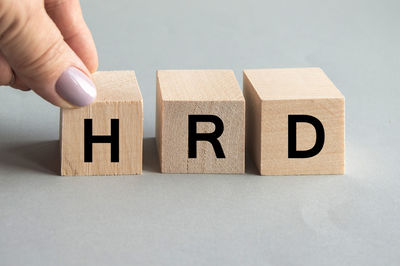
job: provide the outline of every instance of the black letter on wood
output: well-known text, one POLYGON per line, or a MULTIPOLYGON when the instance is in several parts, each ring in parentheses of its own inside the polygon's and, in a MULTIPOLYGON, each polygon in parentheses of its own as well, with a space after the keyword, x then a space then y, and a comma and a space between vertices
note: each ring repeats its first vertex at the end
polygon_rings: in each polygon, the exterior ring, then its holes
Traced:
POLYGON ((324 128, 321 122, 316 118, 312 116, 306 115, 288 115, 288 158, 307 158, 312 157, 318 154, 322 150, 324 143, 325 139, 325 135, 324 128), (316 140, 315 144, 311 149, 302 151, 298 151, 296 145, 297 147, 297 133, 296 126, 298 122, 303 122, 311 124, 315 128, 316 132, 316 140))
POLYGON ((225 158, 225 155, 221 145, 218 139, 222 134, 224 130, 224 125, 222 120, 218 116, 212 115, 189 115, 188 120, 188 154, 189 158, 197 158, 197 141, 207 141, 211 143, 215 152, 217 158, 225 158), (215 128, 214 132, 210 133, 197 133, 197 122, 210 122, 214 124, 215 128))
POLYGON ((84 162, 92 162, 92 153, 93 153, 92 149, 93 143, 111 143, 111 162, 119 162, 119 119, 111 119, 111 135, 107 136, 97 135, 93 137, 92 126, 92 119, 85 119, 84 122, 84 162))

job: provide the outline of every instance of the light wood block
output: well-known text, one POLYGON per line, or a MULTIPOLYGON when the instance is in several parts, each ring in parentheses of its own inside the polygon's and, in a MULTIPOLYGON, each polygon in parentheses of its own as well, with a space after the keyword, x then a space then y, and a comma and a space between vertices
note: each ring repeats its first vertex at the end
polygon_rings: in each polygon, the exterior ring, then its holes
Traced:
MULTIPOLYGON (((244 173, 245 137, 245 102, 242 92, 233 72, 229 70, 163 70, 157 72, 157 96, 156 119, 156 137, 162 173, 244 173), (214 146, 208 141, 196 141, 197 149, 196 158, 189 158, 189 115, 210 115, 215 116, 222 120, 224 129, 218 140, 222 148, 225 158, 218 158, 214 146)), ((210 134, 220 128, 216 122, 196 122, 196 132, 200 134, 210 134)))
POLYGON ((98 95, 94 103, 89 106, 77 109, 62 109, 60 116, 61 173, 61 175, 73 176, 104 175, 141 174, 142 170, 142 155, 143 123, 142 98, 134 71, 108 71, 93 73, 93 79, 96 86, 98 95), (85 119, 92 119, 92 136, 111 136, 111 119, 118 119, 118 134, 114 134, 116 131, 113 132, 113 136, 118 136, 118 145, 113 145, 118 148, 118 161, 111 162, 111 154, 112 144, 108 143, 97 143, 93 140, 92 149, 92 162, 85 162, 85 128, 84 124, 85 119))
MULTIPOLYGON (((246 99, 247 147, 259 170, 261 175, 343 174, 345 170, 345 98, 320 68, 293 68, 291 69, 265 69, 245 70, 243 80, 244 94, 246 99), (317 118, 322 124, 325 137, 322 149, 314 156, 306 158, 289 158, 289 135, 288 131, 289 115, 307 115, 317 118)), ((290 145, 300 151, 308 150, 315 146, 317 137, 317 129, 310 123, 298 122, 297 127, 297 145, 290 145)))

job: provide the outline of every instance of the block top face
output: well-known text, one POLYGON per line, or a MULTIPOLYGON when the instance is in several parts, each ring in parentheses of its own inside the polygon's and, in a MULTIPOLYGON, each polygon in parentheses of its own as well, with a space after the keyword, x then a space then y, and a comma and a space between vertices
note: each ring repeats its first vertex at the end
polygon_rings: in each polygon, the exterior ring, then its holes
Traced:
POLYGON ((308 99, 345 98, 342 94, 327 76, 320 68, 285 68, 280 69, 262 69, 244 70, 244 76, 246 76, 262 100, 289 100, 308 99))
POLYGON ((95 84, 97 91, 97 95, 96 99, 94 103, 126 102, 133 102, 142 101, 142 97, 140 91, 136 78, 135 71, 101 71, 93 74, 93 80, 95 84))
POLYGON ((160 90, 162 100, 167 101, 244 101, 244 97, 234 74, 233 70, 159 70, 157 73, 157 80, 160 90))

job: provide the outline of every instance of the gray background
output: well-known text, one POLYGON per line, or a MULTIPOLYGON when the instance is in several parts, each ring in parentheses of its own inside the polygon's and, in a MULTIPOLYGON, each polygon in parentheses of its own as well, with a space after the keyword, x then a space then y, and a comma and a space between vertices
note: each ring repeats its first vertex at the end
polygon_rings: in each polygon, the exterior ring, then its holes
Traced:
POLYGON ((96 177, 58 177, 58 110, 35 95, 2 87, 0 111, 0 265, 299 265, 395 265, 400 263, 400 223, 399 115, 400 21, 398 1, 266 1, 256 0, 236 1, 222 0, 182 1, 82 0, 82 7, 97 44, 101 70, 135 69, 144 98, 144 174, 140 176, 96 177), (162 175, 158 173, 158 161, 154 145, 155 69, 213 68, 233 68, 241 84, 241 70, 245 68, 299 67, 321 66, 346 97, 346 122, 347 174, 342 176, 263 177, 256 175, 251 162, 247 165, 247 175, 162 175))

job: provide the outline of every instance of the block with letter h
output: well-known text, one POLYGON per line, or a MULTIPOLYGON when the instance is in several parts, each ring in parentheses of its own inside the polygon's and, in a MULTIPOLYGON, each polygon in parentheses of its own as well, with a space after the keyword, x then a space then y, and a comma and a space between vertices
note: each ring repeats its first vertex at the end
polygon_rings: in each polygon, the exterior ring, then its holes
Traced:
POLYGON ((294 68, 292 69, 267 69, 245 70, 243 80, 244 93, 246 100, 247 146, 259 170, 262 175, 289 175, 312 174, 344 174, 344 163, 345 145, 344 141, 345 127, 345 98, 320 68, 294 68))
POLYGON ((244 173, 245 139, 245 100, 239 85, 232 70, 162 70, 157 72, 156 138, 162 173, 244 173))
POLYGON ((142 135, 143 121, 142 98, 134 71, 109 71, 94 73, 93 77, 98 93, 96 101, 89 106, 77 109, 61 109, 60 126, 61 164, 61 175, 75 176, 80 175, 107 175, 138 174, 142 173, 142 135))

